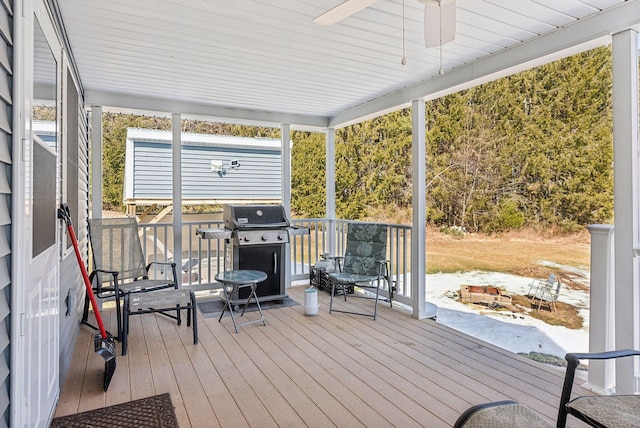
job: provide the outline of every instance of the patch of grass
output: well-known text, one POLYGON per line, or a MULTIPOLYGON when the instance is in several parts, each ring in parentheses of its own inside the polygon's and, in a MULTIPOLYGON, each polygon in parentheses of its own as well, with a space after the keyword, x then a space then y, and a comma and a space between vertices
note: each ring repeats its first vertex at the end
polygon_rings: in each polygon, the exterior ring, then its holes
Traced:
MULTIPOLYGON (((552 355, 535 352, 530 352, 528 353, 518 353, 518 355, 546 364, 561 367, 566 367, 567 363, 565 359, 557 357, 552 355)), ((584 364, 579 364, 576 370, 581 370, 585 371, 588 370, 588 366, 584 364)))
POLYGON ((512 304, 507 306, 491 304, 471 303, 466 304, 477 309, 487 308, 496 312, 507 312, 515 314, 524 314, 540 320, 550 325, 561 326, 577 330, 582 328, 584 319, 579 315, 578 309, 572 305, 561 302, 556 302, 557 312, 544 305, 538 310, 536 302, 532 304, 527 296, 515 295, 510 295, 512 299, 512 304))
POLYGON ((565 359, 557 357, 552 355, 535 352, 531 352, 527 353, 519 353, 517 354, 533 360, 546 364, 562 367, 566 367, 567 364, 565 359))
POLYGON ((563 326, 572 329, 582 329, 584 319, 579 315, 578 309, 572 305, 561 302, 556 302, 557 312, 543 304, 539 311, 537 308, 537 303, 532 304, 526 296, 511 295, 514 306, 525 308, 529 316, 539 319, 550 325, 563 326))
POLYGON ((509 273, 537 278, 546 278, 550 272, 549 268, 540 267, 537 261, 546 260, 571 266, 588 266, 590 262, 590 236, 583 233, 566 236, 549 236, 537 231, 525 230, 497 235, 489 235, 476 233, 457 236, 442 232, 434 228, 428 228, 426 242, 426 265, 428 273, 447 272, 461 272, 478 270, 509 273))

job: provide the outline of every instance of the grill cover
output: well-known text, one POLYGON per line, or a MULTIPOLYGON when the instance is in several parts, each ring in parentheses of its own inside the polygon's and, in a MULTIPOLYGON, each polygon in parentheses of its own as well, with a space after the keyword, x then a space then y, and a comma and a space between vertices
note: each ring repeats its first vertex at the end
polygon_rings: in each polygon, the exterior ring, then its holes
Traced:
POLYGON ((228 204, 223 206, 223 217, 225 228, 233 230, 237 229, 254 228, 283 228, 291 225, 283 205, 230 205, 228 204))

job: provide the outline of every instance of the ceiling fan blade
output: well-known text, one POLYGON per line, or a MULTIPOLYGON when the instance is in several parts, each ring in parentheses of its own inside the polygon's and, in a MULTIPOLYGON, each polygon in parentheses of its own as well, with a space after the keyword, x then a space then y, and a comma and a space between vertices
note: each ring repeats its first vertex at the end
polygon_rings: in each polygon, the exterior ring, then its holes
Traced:
POLYGON ((425 45, 427 48, 436 47, 454 40, 456 32, 456 4, 455 0, 444 0, 440 1, 437 0, 425 2, 424 30, 425 40, 425 45))
POLYGON ((313 19, 316 24, 328 26, 338 22, 354 14, 376 2, 378 0, 347 0, 333 8, 313 19))

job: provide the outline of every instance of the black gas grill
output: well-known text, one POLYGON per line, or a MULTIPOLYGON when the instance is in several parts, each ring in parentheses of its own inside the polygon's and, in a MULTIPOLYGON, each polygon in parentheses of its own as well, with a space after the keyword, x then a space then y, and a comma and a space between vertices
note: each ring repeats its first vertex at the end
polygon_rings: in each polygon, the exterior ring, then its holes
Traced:
MULTIPOLYGON (((283 205, 223 205, 223 217, 225 228, 231 231, 231 237, 226 240, 225 259, 225 270, 256 270, 265 272, 268 279, 259 284, 256 290, 259 302, 265 301, 280 300, 287 297, 285 278, 285 271, 288 267, 286 260, 286 246, 289 242, 289 232, 290 222, 283 205)), ((247 299, 250 289, 242 288, 234 295, 230 296, 232 303, 236 304, 247 299)))

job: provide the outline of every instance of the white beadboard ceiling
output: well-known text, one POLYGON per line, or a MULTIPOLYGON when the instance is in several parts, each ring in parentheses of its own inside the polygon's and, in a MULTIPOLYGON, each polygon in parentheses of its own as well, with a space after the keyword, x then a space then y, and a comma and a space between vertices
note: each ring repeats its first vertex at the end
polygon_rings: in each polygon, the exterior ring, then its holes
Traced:
POLYGON ((434 97, 470 82, 489 78, 529 66, 542 56, 553 55, 594 39, 603 42, 602 36, 637 24, 640 19, 640 0, 457 0, 457 21, 456 40, 442 47, 443 76, 439 76, 440 49, 424 47, 422 22, 424 6, 416 0, 404 0, 404 55, 408 63, 403 66, 403 0, 378 0, 373 5, 338 23, 325 27, 311 22, 314 17, 339 4, 340 0, 56 0, 88 103, 124 109, 156 110, 168 113, 199 114, 258 121, 286 122, 303 126, 340 126, 360 118, 396 108, 414 99, 434 97))

